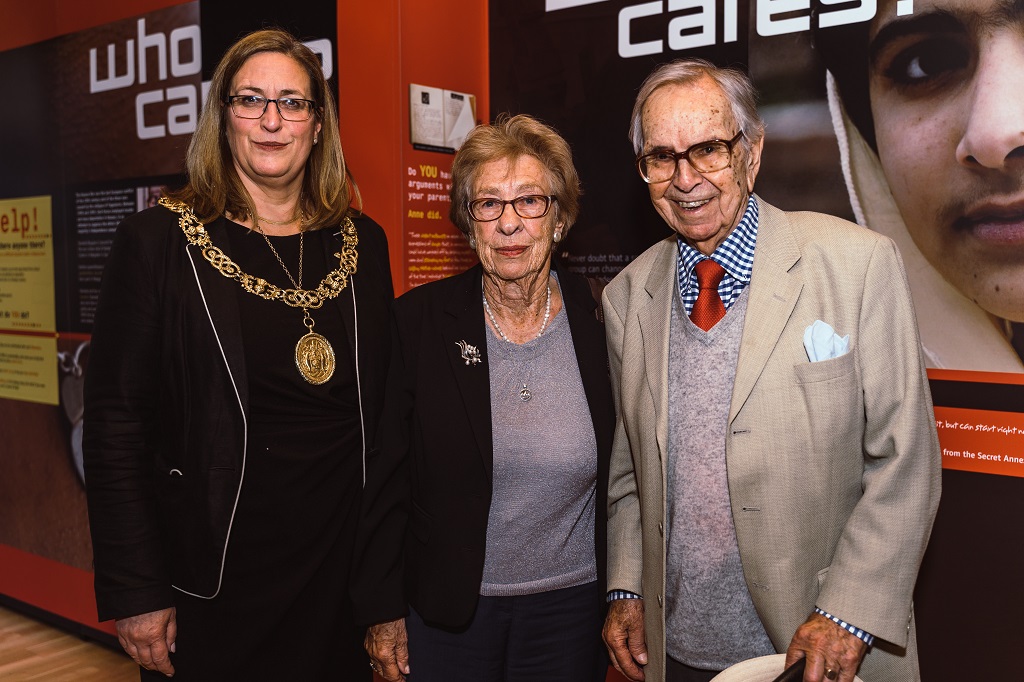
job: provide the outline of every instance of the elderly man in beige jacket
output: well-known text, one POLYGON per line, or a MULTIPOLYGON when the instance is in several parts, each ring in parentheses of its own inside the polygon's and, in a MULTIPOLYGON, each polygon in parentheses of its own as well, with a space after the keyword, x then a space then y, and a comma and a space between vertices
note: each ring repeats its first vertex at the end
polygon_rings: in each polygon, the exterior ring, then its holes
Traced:
POLYGON ((631 128, 641 176, 648 184, 654 206, 676 234, 647 250, 606 287, 604 302, 613 384, 619 412, 609 486, 609 612, 604 634, 615 666, 631 680, 703 681, 744 658, 787 651, 787 664, 806 658, 805 682, 852 681, 856 673, 873 682, 919 679, 911 596, 940 495, 940 453, 913 309, 900 257, 891 240, 829 215, 781 212, 752 193, 763 146, 763 124, 755 111, 753 87, 744 75, 694 59, 659 66, 640 90, 631 128))

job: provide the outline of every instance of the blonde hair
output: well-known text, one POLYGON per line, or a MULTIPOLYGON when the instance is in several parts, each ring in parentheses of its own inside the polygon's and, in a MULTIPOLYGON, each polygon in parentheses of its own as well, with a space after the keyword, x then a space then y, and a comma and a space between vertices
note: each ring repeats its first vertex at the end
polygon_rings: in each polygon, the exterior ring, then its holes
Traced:
POLYGON ((283 54, 294 59, 308 75, 311 89, 310 97, 315 101, 315 116, 321 124, 318 143, 312 147, 306 165, 299 205, 310 229, 338 225, 359 198, 358 190, 346 166, 341 144, 337 113, 331 91, 324 77, 320 60, 311 50, 285 30, 270 29, 257 31, 246 35, 229 48, 214 71, 207 99, 186 155, 188 182, 184 188, 170 193, 171 197, 189 204, 201 222, 209 222, 227 213, 241 220, 257 214, 255 204, 235 170, 226 134, 228 109, 226 102, 233 79, 248 59, 259 53, 269 52, 283 54))

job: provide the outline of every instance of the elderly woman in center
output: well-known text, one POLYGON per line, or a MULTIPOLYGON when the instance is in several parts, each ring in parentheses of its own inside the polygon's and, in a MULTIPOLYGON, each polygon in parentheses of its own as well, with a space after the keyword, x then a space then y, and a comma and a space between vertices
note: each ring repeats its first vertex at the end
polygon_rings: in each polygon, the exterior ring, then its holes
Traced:
POLYGON ((370 626, 365 640, 372 665, 386 680, 502 682, 604 680, 608 665, 600 643, 604 588, 606 478, 614 418, 603 329, 588 280, 565 271, 552 256, 577 217, 580 188, 568 145, 552 128, 522 114, 474 129, 456 155, 452 168, 451 219, 466 236, 481 262, 462 274, 418 287, 396 300, 392 349, 379 457, 370 461, 357 547, 359 567, 354 582, 357 619, 370 626))

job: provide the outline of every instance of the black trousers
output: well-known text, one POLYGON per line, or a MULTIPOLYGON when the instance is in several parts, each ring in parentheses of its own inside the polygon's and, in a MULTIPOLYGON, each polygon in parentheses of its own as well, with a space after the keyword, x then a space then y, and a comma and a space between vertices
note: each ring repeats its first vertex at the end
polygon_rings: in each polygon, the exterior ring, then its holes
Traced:
POLYGON ((670 657, 666 657, 666 682, 708 682, 721 672, 716 670, 701 670, 686 665, 670 657))
POLYGON ((407 619, 410 674, 407 682, 603 682, 607 673, 608 661, 600 634, 603 623, 604 594, 594 581, 585 585, 523 596, 501 597, 480 597, 474 618, 466 629, 455 632, 428 625, 413 611, 407 619))

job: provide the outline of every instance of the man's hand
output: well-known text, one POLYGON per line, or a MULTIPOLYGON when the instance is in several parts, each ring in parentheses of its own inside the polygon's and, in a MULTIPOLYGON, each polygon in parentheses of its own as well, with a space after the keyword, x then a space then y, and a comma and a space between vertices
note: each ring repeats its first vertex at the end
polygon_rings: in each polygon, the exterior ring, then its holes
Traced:
POLYGON ((617 599, 611 602, 602 635, 608 649, 611 660, 615 668, 628 679, 637 682, 642 682, 645 678, 643 668, 648 662, 644 622, 644 604, 642 599, 617 599))
POLYGON ((803 681, 808 682, 852 682, 867 649, 866 643, 831 620, 815 612, 797 630, 788 648, 785 665, 787 668, 801 658, 807 657, 803 681))
POLYGON ((372 669, 389 682, 400 682, 410 673, 407 634, 404 617, 396 620, 371 626, 367 631, 364 642, 364 646, 370 657, 372 669))
POLYGON ((117 620, 115 622, 119 642, 131 658, 143 668, 158 671, 169 677, 174 676, 174 669, 169 656, 175 651, 176 631, 176 612, 174 607, 117 620))

